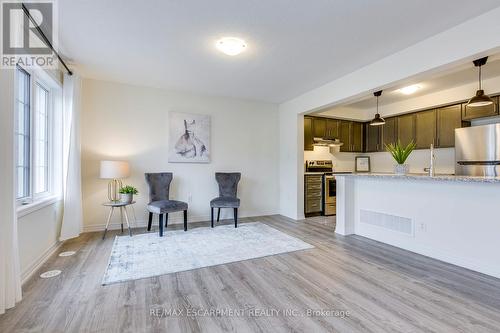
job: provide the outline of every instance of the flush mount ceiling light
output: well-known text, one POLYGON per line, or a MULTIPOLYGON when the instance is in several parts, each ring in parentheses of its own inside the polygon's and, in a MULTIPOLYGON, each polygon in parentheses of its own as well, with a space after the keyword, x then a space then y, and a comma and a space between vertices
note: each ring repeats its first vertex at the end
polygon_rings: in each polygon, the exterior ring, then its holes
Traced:
POLYGON ((379 111, 379 97, 381 96, 382 92, 383 91, 378 91, 373 93, 376 98, 376 113, 375 117, 370 123, 371 126, 378 126, 383 125, 385 124, 385 120, 380 116, 379 111))
POLYGON ((59 254, 59 257, 66 257, 74 255, 77 252, 73 251, 65 251, 67 252, 63 252, 59 254))
POLYGON ((409 95, 414 93, 422 87, 418 85, 409 85, 411 86, 404 87, 398 90, 401 94, 402 93, 406 95, 409 95))
POLYGON ((215 45, 217 49, 227 55, 231 56, 235 56, 239 54, 244 51, 247 47, 247 45, 244 40, 234 37, 225 37, 218 40, 217 39, 216 45, 215 45))
POLYGON ((51 270, 46 272, 45 272, 41 274, 40 273, 40 277, 44 279, 49 278, 55 277, 61 274, 61 271, 59 270, 51 270))
POLYGON ((479 67, 479 88, 477 91, 475 96, 471 98, 467 104, 467 106, 472 107, 477 107, 481 106, 490 105, 494 103, 489 96, 485 95, 483 90, 482 87, 481 66, 485 65, 487 61, 488 57, 483 57, 485 58, 478 59, 473 61, 474 66, 479 67))

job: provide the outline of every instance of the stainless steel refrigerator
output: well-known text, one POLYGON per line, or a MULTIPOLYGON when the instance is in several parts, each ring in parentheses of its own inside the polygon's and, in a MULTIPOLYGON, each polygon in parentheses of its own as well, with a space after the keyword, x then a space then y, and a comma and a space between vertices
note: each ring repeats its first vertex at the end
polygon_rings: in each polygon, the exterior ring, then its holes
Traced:
POLYGON ((456 159, 455 172, 458 175, 483 176, 500 176, 500 124, 486 125, 455 129, 455 161, 456 159))

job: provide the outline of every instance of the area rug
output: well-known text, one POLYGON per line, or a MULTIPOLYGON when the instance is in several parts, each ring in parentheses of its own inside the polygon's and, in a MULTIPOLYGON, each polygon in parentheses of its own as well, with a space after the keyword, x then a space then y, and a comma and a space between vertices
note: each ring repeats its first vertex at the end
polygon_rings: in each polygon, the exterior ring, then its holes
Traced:
POLYGON ((102 281, 102 285, 145 278, 234 262, 313 248, 313 246, 259 222, 240 224, 237 229, 232 225, 216 226, 215 228, 205 227, 191 229, 186 232, 182 230, 167 231, 162 238, 156 233, 148 233, 131 236, 116 236, 107 268, 102 281))

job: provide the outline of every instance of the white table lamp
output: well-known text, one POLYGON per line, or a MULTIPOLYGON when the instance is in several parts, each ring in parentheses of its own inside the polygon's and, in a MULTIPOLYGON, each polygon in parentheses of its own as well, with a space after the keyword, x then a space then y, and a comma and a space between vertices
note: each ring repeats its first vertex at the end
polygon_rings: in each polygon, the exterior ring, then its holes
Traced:
POLYGON ((128 161, 100 161, 100 179, 111 179, 108 185, 108 199, 111 201, 115 201, 119 200, 119 190, 122 186, 121 178, 127 178, 130 174, 130 169, 128 161))

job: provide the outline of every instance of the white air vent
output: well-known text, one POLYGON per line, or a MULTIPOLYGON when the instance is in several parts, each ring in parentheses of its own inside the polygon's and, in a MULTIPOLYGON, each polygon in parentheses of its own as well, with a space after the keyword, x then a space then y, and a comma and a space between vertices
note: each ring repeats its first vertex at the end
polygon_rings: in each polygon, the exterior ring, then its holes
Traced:
POLYGON ((403 217, 387 214, 372 211, 364 210, 360 210, 360 222, 363 223, 375 226, 402 233, 409 235, 413 235, 413 224, 410 218, 403 217))

